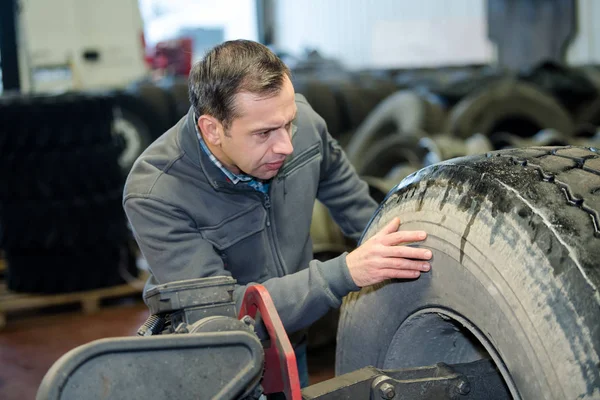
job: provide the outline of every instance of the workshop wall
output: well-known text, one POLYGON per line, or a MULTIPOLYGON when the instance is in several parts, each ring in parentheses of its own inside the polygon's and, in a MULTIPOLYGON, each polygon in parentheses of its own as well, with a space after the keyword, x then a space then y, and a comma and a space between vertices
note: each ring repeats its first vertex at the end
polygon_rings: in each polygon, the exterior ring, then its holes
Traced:
MULTIPOLYGON (((414 67, 489 63, 495 61, 495 46, 487 38, 486 0, 425 0, 418 2, 400 2, 392 0, 379 0, 375 8, 371 2, 364 0, 345 1, 335 0, 324 2, 317 0, 306 0, 302 2, 291 0, 282 0, 275 3, 275 46, 293 53, 307 48, 316 49, 325 56, 338 59, 350 69, 414 67)), ((600 42, 594 39, 600 34, 600 27, 593 23, 600 15, 600 3, 590 0, 578 0, 579 33, 568 51, 568 62, 575 64, 597 63, 600 59, 600 42)))
POLYGON ((579 32, 577 36, 573 41, 567 53, 567 58, 569 63, 578 65, 585 64, 594 64, 600 62, 600 42, 598 39, 600 36, 600 27, 596 22, 600 14, 600 3, 593 0, 578 0, 577 5, 578 9, 577 12, 578 16, 579 32))

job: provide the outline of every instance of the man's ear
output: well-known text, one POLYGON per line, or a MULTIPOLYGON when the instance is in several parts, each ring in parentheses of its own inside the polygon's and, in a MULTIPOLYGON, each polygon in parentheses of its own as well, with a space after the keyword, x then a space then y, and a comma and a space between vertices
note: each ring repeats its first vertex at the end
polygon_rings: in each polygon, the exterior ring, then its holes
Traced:
POLYGON ((221 143, 221 137, 220 133, 221 125, 217 119, 209 115, 203 115, 198 118, 198 127, 200 131, 203 135, 206 140, 211 144, 217 146, 221 143))

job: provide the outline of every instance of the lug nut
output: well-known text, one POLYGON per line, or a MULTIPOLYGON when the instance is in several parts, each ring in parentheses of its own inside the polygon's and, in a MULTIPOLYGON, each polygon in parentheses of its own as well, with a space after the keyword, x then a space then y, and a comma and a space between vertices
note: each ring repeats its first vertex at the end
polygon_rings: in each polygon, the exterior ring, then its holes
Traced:
POLYGON ((384 383, 380 386, 379 391, 382 399, 388 399, 386 400, 392 399, 395 397, 395 393, 394 386, 388 383, 384 383))

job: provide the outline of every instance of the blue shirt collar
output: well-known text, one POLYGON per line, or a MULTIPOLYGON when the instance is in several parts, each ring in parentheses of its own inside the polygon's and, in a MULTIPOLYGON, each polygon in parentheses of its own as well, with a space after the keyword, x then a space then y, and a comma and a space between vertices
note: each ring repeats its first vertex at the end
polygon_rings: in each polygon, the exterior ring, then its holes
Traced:
POLYGON ((200 132, 197 125, 195 125, 196 135, 197 133, 198 140, 202 149, 209 158, 213 164, 217 166, 223 173, 228 179, 228 180, 234 184, 238 184, 239 182, 243 182, 247 184, 251 187, 260 192, 267 194, 270 186, 268 182, 264 182, 253 177, 245 174, 235 174, 230 171, 226 168, 223 165, 209 149, 200 132))

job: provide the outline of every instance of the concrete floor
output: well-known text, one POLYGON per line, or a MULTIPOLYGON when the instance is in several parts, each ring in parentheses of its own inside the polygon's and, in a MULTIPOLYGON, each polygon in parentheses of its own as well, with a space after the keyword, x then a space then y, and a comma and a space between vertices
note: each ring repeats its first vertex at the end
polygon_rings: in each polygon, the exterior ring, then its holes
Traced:
MULTIPOLYGON (((45 312, 9 318, 7 326, 0 332, 0 400, 19 400, 34 399, 39 385, 46 372, 56 360, 70 349, 97 339, 110 337, 135 335, 138 328, 145 320, 148 314, 147 308, 140 300, 130 299, 105 306, 95 314, 85 316, 77 309, 53 309, 45 312)), ((331 378, 334 374, 333 370, 334 348, 330 346, 310 351, 308 356, 310 379, 312 384, 331 378)))

